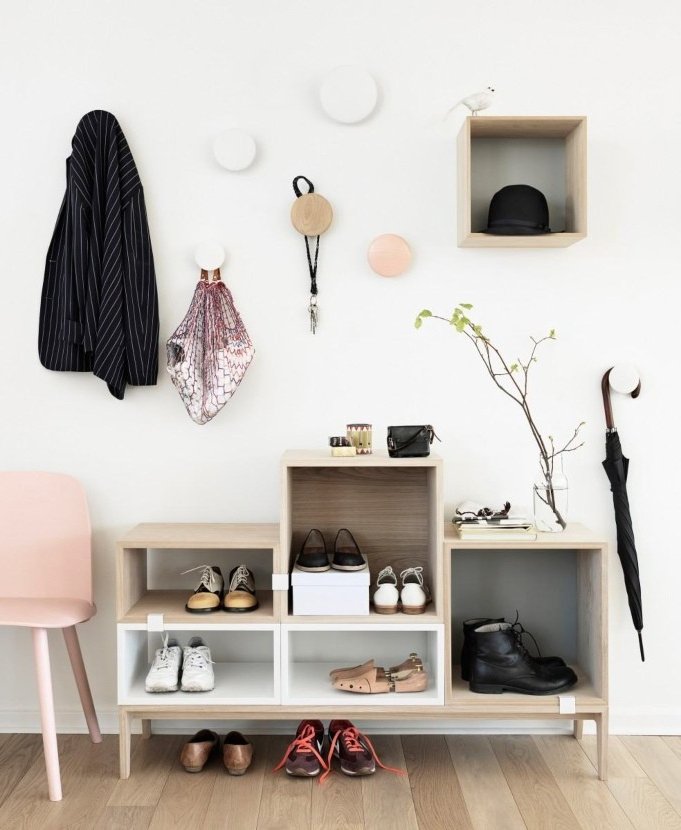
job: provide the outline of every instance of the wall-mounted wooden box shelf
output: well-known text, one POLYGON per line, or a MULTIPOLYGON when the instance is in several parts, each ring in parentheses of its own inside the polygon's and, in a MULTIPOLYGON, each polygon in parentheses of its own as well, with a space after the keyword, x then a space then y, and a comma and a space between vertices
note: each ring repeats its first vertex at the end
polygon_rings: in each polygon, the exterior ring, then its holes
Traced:
POLYGON ((460 247, 506 247, 539 248, 566 247, 586 237, 587 229, 586 156, 586 118, 581 116, 476 116, 466 118, 458 137, 458 243, 460 247), (529 184, 541 190, 547 198, 553 233, 533 236, 501 236, 483 233, 490 201, 495 192, 509 184, 529 184))

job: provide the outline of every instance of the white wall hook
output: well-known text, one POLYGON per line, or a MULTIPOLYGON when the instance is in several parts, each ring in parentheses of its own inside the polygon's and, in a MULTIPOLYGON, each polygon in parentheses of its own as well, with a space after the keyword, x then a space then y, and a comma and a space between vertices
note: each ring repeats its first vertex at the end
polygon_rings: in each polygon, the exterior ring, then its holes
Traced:
POLYGON ((221 166, 230 171, 240 171, 250 167, 256 157, 257 147, 254 138, 242 129, 234 128, 221 133, 214 138, 213 145, 213 152, 217 161, 221 166))
POLYGON ((194 251, 194 258, 197 265, 202 269, 208 271, 214 271, 222 266, 226 257, 225 250, 220 244, 213 240, 208 240, 197 245, 194 251))
POLYGON ((633 398, 637 398, 641 390, 640 374, 632 364, 618 364, 606 371, 602 378, 601 385, 606 424, 609 431, 616 431, 614 420, 610 393, 611 389, 621 394, 629 395, 633 398))
POLYGON ((609 382, 612 389, 618 393, 627 395, 632 393, 636 390, 640 383, 640 374, 637 369, 633 364, 617 364, 611 368, 609 375, 609 382))
POLYGON ((357 123, 367 118, 375 109, 378 99, 378 88, 375 80, 369 72, 362 67, 349 65, 337 67, 326 74, 322 80, 319 89, 320 102, 325 113, 334 120, 346 124, 357 123))

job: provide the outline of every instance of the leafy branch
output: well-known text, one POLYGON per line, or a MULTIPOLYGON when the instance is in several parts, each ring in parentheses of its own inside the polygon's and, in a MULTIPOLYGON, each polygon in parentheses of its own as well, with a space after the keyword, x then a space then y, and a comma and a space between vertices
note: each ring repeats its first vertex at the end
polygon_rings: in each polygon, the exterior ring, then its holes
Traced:
POLYGON ((553 436, 543 437, 536 423, 529 406, 529 379, 532 368, 538 361, 537 355, 543 344, 556 339, 555 329, 551 329, 548 334, 538 338, 531 337, 532 346, 527 358, 510 361, 503 356, 500 350, 483 331, 481 325, 472 321, 468 314, 474 307, 468 303, 460 303, 449 318, 434 314, 428 309, 421 310, 415 321, 415 328, 420 329, 425 319, 431 318, 446 322, 471 342, 491 379, 498 388, 521 408, 540 452, 540 461, 546 485, 546 497, 539 496, 551 509, 561 527, 565 529, 566 523, 557 506, 553 484, 555 459, 564 454, 579 449, 584 442, 577 443, 584 423, 578 424, 569 440, 557 449, 553 436))

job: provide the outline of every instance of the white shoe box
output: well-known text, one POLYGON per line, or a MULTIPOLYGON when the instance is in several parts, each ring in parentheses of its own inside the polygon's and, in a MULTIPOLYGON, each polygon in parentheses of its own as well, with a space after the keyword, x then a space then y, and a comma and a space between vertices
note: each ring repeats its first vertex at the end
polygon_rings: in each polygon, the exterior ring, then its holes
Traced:
POLYGON ((294 567, 291 577, 293 596, 293 615, 335 615, 339 616, 356 615, 369 615, 370 574, 368 568, 361 571, 348 572, 331 569, 327 571, 314 573, 301 571, 294 567))

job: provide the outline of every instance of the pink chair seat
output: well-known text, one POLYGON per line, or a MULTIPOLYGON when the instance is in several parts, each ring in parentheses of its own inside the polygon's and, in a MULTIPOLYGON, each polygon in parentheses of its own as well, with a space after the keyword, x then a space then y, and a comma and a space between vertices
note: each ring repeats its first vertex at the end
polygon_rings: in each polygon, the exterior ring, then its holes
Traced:
POLYGON ((82 599, 74 598, 37 598, 13 597, 9 598, 0 598, 0 626, 6 625, 42 628, 65 628, 90 619, 96 612, 95 605, 82 599))

